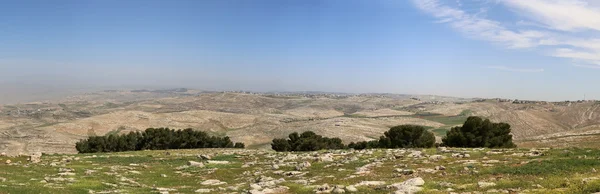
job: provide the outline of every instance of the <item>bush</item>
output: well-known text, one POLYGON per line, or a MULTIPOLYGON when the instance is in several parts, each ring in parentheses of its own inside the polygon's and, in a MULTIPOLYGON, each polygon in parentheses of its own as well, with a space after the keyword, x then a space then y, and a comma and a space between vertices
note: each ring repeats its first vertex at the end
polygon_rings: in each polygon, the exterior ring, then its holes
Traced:
POLYGON ((289 151, 315 151, 325 149, 345 149, 346 147, 342 142, 341 138, 333 138, 323 137, 318 135, 311 131, 307 131, 300 134, 296 132, 289 134, 288 139, 277 138, 272 140, 271 146, 273 150, 280 152, 289 151))
POLYGON ((391 128, 380 137, 379 140, 375 140, 367 142, 350 143, 348 147, 356 149, 383 148, 427 148, 435 146, 435 138, 434 134, 426 130, 424 127, 416 125, 399 125, 391 128))
POLYGON ((81 140, 75 144, 79 153, 110 152, 132 151, 141 150, 153 150, 176 149, 209 148, 245 148, 244 144, 239 142, 234 144, 228 136, 222 137, 210 136, 206 133, 201 131, 195 131, 191 129, 179 130, 175 130, 167 128, 149 128, 142 132, 132 132, 122 135, 111 134, 107 136, 92 136, 87 139, 81 140))
POLYGON ((467 121, 460 127, 453 127, 442 140, 443 141, 443 145, 453 147, 477 147, 500 148, 507 148, 516 147, 512 140, 510 125, 505 123, 494 123, 486 119, 484 120, 479 117, 472 116, 467 118, 467 121))

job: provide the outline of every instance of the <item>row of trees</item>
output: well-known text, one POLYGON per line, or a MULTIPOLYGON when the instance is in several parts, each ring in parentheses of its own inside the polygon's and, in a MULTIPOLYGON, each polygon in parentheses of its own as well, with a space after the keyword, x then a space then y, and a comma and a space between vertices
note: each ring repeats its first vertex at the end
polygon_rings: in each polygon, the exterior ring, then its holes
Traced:
POLYGON ((76 143, 76 148, 79 153, 113 152, 144 150, 186 149, 199 148, 243 148, 246 146, 242 143, 233 143, 228 136, 223 137, 209 136, 206 132, 200 131, 196 131, 191 129, 177 130, 166 128, 149 128, 142 132, 131 132, 127 134, 119 135, 113 134, 106 136, 92 136, 87 139, 83 139, 76 143))
MULTIPOLYGON (((423 126, 413 125, 402 125, 393 127, 377 140, 357 142, 352 142, 345 146, 339 138, 329 138, 318 135, 311 131, 306 131, 299 135, 295 132, 289 135, 287 139, 277 138, 273 140, 271 146, 274 151, 314 151, 324 149, 343 149, 347 148, 360 149, 383 148, 427 148, 436 146, 434 134, 428 131, 423 126)), ((504 148, 517 147, 512 141, 510 125, 505 123, 494 123, 485 118, 485 120, 479 117, 472 116, 467 118, 463 126, 453 127, 442 140, 441 146, 458 147, 475 147, 504 148)))
POLYGON ((339 138, 331 138, 325 137, 318 135, 311 131, 307 131, 300 134, 296 132, 289 134, 288 139, 284 139, 280 138, 273 139, 272 148, 273 150, 281 152, 288 151, 310 151, 326 149, 343 149, 347 147, 341 142, 343 141, 339 138))
POLYGON ((385 148, 427 148, 435 146, 435 138, 434 134, 426 130, 423 126, 413 125, 401 125, 390 128, 391 129, 383 134, 378 140, 358 142, 357 143, 351 142, 348 146, 349 148, 358 149, 385 148))

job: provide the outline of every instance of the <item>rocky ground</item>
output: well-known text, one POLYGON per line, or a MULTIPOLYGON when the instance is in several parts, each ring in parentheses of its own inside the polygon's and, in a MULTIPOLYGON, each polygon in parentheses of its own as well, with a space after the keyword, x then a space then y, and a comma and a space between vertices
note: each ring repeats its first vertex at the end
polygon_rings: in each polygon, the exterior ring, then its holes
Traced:
POLYGON ((590 149, 438 149, 407 149, 345 150, 291 153, 278 153, 270 151, 249 149, 211 149, 148 151, 94 154, 54 155, 39 155, 11 157, 0 155, 0 193, 591 193, 600 191, 600 160, 600 150, 590 149))

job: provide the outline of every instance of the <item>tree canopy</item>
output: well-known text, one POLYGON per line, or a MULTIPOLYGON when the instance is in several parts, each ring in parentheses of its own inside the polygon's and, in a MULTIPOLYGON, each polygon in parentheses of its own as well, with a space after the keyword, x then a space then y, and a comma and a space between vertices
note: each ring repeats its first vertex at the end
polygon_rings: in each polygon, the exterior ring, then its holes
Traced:
POLYGON ((457 127, 453 127, 442 140, 445 146, 456 147, 477 147, 500 148, 504 148, 517 147, 512 141, 511 129, 509 124, 505 123, 494 123, 487 119, 484 120, 479 117, 472 116, 467 118, 463 126, 457 127))
POLYGON ((342 142, 341 138, 331 138, 325 137, 318 135, 311 131, 307 131, 300 134, 296 132, 289 134, 288 139, 279 138, 273 139, 271 145, 272 149, 279 152, 288 151, 313 151, 325 149, 345 149, 346 147, 342 142))
POLYGON ((153 150, 176 149, 209 148, 245 148, 244 144, 239 142, 234 144, 228 136, 223 137, 209 136, 206 132, 200 131, 196 131, 192 129, 177 130, 166 128, 149 128, 142 132, 129 132, 131 133, 121 135, 111 134, 107 136, 92 136, 87 139, 83 139, 76 143, 76 149, 81 153, 108 152, 134 151, 137 150, 153 150))
POLYGON ((380 137, 379 140, 375 140, 366 142, 359 142, 355 143, 353 142, 348 145, 349 148, 359 149, 380 148, 427 148, 435 146, 435 138, 434 134, 428 131, 423 126, 413 125, 399 125, 391 128, 380 137))

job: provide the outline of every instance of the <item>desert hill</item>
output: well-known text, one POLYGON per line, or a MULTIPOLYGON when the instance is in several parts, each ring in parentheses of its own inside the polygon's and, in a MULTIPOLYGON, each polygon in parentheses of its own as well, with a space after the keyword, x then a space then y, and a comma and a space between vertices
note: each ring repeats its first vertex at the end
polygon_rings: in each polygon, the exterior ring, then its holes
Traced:
POLYGON ((171 90, 135 90, 123 91, 111 90, 83 94, 55 101, 7 105, 0 106, 0 151, 12 154, 36 152, 57 153, 75 153, 74 143, 90 135, 104 135, 110 133, 122 133, 154 127, 192 128, 218 135, 228 135, 235 141, 240 141, 253 148, 267 148, 271 140, 276 137, 283 137, 292 132, 310 130, 325 136, 340 137, 346 142, 369 140, 378 137, 391 126, 403 124, 413 124, 427 126, 440 137, 450 128, 460 124, 470 115, 485 117, 497 122, 506 122, 512 125, 515 142, 522 146, 534 146, 539 144, 547 146, 596 146, 592 144, 576 142, 592 142, 600 130, 600 103, 592 101, 549 103, 551 102, 528 102, 497 100, 465 99, 448 97, 383 94, 285 93, 213 92, 207 92, 184 89, 171 90))

